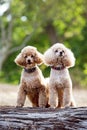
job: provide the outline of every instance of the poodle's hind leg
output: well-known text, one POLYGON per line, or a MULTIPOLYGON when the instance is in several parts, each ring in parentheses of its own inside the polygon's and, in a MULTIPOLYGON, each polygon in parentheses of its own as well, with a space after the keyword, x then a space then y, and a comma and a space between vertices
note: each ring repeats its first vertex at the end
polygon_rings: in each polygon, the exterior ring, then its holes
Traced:
POLYGON ((29 93, 27 96, 32 105, 32 107, 38 107, 38 94, 36 93, 29 93))

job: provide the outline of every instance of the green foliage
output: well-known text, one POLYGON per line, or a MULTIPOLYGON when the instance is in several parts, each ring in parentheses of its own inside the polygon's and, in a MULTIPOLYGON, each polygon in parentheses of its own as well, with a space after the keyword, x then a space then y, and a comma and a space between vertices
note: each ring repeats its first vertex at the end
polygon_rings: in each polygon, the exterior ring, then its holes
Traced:
POLYGON ((13 55, 8 57, 8 58, 5 62, 3 68, 3 73, 1 75, 0 79, 1 81, 11 83, 18 84, 20 78, 21 72, 21 68, 17 66, 14 62, 15 56, 15 54, 13 54, 13 55))
MULTIPOLYGON (((36 0, 28 1, 30 0, 23 1, 25 0, 19 1, 21 0, 13 0, 11 3, 11 7, 9 12, 9 10, 3 14, 0 18, 2 20, 6 30, 7 33, 7 28, 10 22, 7 18, 8 18, 8 15, 11 16, 13 25, 12 28, 11 45, 10 50, 21 46, 28 35, 31 35, 31 38, 25 43, 25 47, 27 45, 31 45, 37 47, 37 48, 40 52, 44 53, 46 49, 48 49, 52 44, 51 39, 53 35, 53 37, 56 35, 58 39, 58 42, 62 42, 74 52, 76 59, 76 65, 70 72, 75 86, 86 86, 87 82, 87 58, 86 54, 87 50, 87 21, 87 8, 86 10, 87 1, 85 0, 72 0, 68 1, 64 0, 55 0, 55 3, 54 0, 36 0), (51 29, 45 28, 49 25, 53 25, 51 26, 54 28, 54 32, 51 27, 49 28, 51 29), (76 77, 73 76, 76 75, 76 77)), ((3 65, 2 71, 0 73, 0 81, 2 81, 12 83, 18 83, 19 81, 22 68, 19 67, 13 62, 16 56, 21 50, 23 48, 20 48, 17 52, 9 53, 8 57, 5 61, 3 65)), ((40 69, 41 68, 45 77, 49 76, 50 72, 50 68, 44 65, 41 65, 40 69)), ((1 28, 0 27, 0 31, 1 33, 1 28)), ((2 46, 0 43, 0 47, 2 46)), ((1 38, 1 34, 0 33, 0 36, 1 38)))

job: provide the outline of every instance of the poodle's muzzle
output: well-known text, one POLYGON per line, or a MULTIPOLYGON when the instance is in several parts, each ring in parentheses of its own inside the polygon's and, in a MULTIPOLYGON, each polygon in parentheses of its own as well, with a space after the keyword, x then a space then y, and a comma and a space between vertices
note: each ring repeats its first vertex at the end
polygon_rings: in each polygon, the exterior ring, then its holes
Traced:
POLYGON ((61 57, 65 55, 65 54, 64 50, 55 50, 55 52, 56 56, 61 57))
POLYGON ((28 64, 31 64, 31 60, 29 58, 27 61, 28 64))
POLYGON ((63 56, 63 52, 61 50, 60 55, 61 56, 63 56))
POLYGON ((64 56, 64 51, 60 51, 59 55, 60 57, 64 56))
POLYGON ((26 63, 30 65, 31 64, 33 63, 33 57, 32 59, 29 55, 26 59, 26 63))

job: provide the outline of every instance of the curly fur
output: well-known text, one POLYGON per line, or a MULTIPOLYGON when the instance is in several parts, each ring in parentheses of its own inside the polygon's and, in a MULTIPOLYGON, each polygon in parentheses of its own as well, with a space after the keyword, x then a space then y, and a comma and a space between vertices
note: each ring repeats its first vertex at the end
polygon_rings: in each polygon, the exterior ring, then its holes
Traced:
POLYGON ((69 73, 68 68, 73 67, 75 64, 75 59, 73 54, 70 49, 66 48, 63 44, 59 43, 57 43, 55 44, 44 53, 44 58, 45 64, 51 67, 51 70, 49 82, 49 101, 50 107, 54 108, 58 107, 63 108, 61 107, 75 106, 75 105, 72 94, 72 83, 69 73))
POLYGON ((44 80, 45 80, 43 76, 41 71, 37 65, 41 64, 43 61, 43 55, 39 52, 38 52, 36 48, 31 46, 26 46, 28 47, 24 47, 17 57, 16 56, 15 63, 18 65, 24 68, 22 72, 21 77, 20 85, 18 94, 17 103, 17 107, 22 107, 24 104, 26 98, 26 94, 27 95, 32 104, 33 107, 46 107, 47 103, 47 87, 44 80), (29 71, 32 70, 31 72, 29 71), (26 68, 26 72, 25 70, 26 68))

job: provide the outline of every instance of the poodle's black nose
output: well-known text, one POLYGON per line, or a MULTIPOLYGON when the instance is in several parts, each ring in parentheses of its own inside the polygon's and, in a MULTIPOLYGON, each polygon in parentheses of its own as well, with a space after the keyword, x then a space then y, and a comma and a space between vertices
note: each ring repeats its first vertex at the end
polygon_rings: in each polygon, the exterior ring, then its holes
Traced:
POLYGON ((29 59, 28 58, 28 63, 31 64, 31 60, 29 59))
POLYGON ((64 55, 63 54, 62 50, 60 53, 60 56, 64 55))

